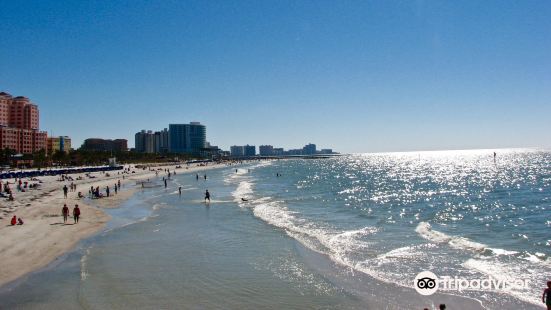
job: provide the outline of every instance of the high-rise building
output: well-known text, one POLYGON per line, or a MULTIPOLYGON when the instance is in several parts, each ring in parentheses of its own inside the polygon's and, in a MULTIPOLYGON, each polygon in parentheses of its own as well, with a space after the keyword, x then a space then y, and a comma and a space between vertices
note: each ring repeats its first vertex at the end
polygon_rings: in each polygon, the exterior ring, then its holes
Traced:
POLYGON ((57 137, 48 137, 47 142, 47 147, 48 153, 54 154, 56 152, 61 152, 68 153, 71 149, 71 139, 67 136, 61 136, 57 137))
POLYGON ((244 155, 247 156, 255 156, 256 154, 256 148, 253 144, 252 146, 247 144, 247 145, 244 146, 244 155))
POLYGON ((150 130, 149 130, 144 137, 144 152, 147 153, 155 153, 155 137, 154 133, 150 130))
POLYGON ((260 145, 259 148, 259 154, 262 156, 270 156, 274 155, 274 149, 272 145, 260 145))
POLYGON ((231 146, 230 148, 230 152, 231 156, 236 157, 251 156, 255 156, 256 154, 256 146, 246 145, 244 146, 231 146))
POLYGON ((0 149, 8 148, 24 154, 32 153, 42 149, 46 149, 47 145, 47 133, 39 131, 39 111, 37 106, 31 102, 28 98, 20 96, 14 98, 9 94, 4 92, 0 92, 0 149))
POLYGON ((135 151, 140 153, 145 151, 145 138, 146 132, 145 130, 141 130, 141 131, 135 134, 135 151))
POLYGON ((147 153, 155 153, 156 151, 155 135, 151 130, 145 131, 147 130, 143 130, 135 134, 135 150, 136 152, 147 153))
POLYGON ((316 145, 311 143, 305 145, 302 150, 302 155, 312 155, 316 154, 316 145))
POLYGON ((206 127, 198 122, 192 122, 189 124, 169 124, 169 137, 168 141, 170 153, 185 153, 197 155, 200 155, 202 149, 204 149, 206 144, 206 127))
POLYGON ((155 132, 155 153, 167 153, 169 148, 168 146, 169 134, 167 129, 165 128, 164 130, 155 132))
POLYGON ((285 154, 283 153, 285 153, 283 148, 274 148, 273 151, 273 155, 280 156, 285 154))
POLYGON ((168 146, 169 134, 166 128, 162 131, 154 132, 150 130, 142 130, 135 134, 135 151, 143 153, 168 153, 168 146))
POLYGON ((234 157, 240 157, 244 156, 244 146, 231 146, 230 149, 230 155, 234 157))

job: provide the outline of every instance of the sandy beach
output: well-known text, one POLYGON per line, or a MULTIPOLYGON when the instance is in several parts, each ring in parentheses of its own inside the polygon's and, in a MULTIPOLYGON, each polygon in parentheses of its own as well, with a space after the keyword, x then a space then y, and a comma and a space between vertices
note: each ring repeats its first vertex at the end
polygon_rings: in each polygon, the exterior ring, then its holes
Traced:
MULTIPOLYGON (((174 165, 170 166, 156 166, 152 163, 148 169, 138 169, 133 165, 128 166, 134 173, 123 174, 122 170, 109 172, 109 177, 104 173, 93 173, 94 178, 90 178, 82 174, 70 174, 74 181, 59 181, 60 176, 49 176, 37 178, 41 181, 39 189, 30 189, 25 192, 18 192, 15 188, 14 179, 8 180, 14 193, 15 201, 4 199, 0 202, 0 260, 2 264, 0 271, 0 286, 15 280, 52 262, 68 251, 74 248, 79 241, 101 231, 110 218, 101 208, 116 208, 139 188, 136 181, 165 176, 163 170, 168 168, 171 172, 182 173, 200 173, 205 170, 227 166, 223 164, 210 164, 206 166, 194 165, 186 166, 176 169, 174 165), (105 187, 109 186, 111 190, 111 195, 94 201, 94 207, 90 203, 90 199, 78 199, 79 190, 86 197, 91 186, 98 187, 105 194, 105 187), (81 217, 78 224, 73 224, 72 209, 76 203, 81 210, 81 217), (61 211, 63 204, 67 204, 72 213, 65 225, 61 211), (64 199, 63 190, 64 185, 70 186, 71 182, 77 185, 77 191, 68 191, 68 197, 64 199), (14 215, 23 219, 24 225, 10 225, 10 220, 14 215), (121 189, 115 196, 113 187, 120 179, 121 189), (157 176, 153 169, 160 169, 157 176), (80 176, 83 180, 75 180, 80 176)), ((29 180, 22 180, 37 183, 29 180)))

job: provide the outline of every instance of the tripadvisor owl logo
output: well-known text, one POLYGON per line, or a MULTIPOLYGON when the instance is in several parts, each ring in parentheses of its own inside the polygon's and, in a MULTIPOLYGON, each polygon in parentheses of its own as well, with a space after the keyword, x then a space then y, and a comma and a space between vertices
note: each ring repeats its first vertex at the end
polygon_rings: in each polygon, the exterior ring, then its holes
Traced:
POLYGON ((460 277, 442 276, 439 278, 433 273, 429 271, 422 271, 414 278, 414 288, 419 294, 427 296, 433 294, 439 289, 446 291, 462 291, 466 290, 477 291, 497 291, 520 290, 525 290, 530 288, 530 279, 512 278, 503 277, 497 278, 490 276, 483 278, 476 278, 468 279, 460 277))
POLYGON ((417 292, 422 295, 428 296, 434 294, 438 289, 438 277, 433 273, 429 271, 423 271, 416 276, 414 280, 414 287, 417 292))

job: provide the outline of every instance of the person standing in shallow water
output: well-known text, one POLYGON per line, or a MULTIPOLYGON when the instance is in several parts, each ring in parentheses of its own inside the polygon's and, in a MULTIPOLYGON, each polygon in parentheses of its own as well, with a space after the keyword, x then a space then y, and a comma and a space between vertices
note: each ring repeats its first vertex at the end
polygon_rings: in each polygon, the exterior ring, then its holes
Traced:
POLYGON ((182 188, 180 185, 178 189, 179 193, 179 196, 181 196, 182 192, 182 188))
POLYGON ((208 188, 205 193, 205 201, 207 201, 207 199, 210 204, 210 194, 208 190, 208 188))

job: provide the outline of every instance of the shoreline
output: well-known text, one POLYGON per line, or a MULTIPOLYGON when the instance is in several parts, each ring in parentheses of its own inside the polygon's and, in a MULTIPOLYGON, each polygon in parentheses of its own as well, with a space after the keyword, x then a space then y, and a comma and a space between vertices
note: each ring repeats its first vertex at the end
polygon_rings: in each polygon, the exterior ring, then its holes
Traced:
MULTIPOLYGON (((50 264, 71 251, 83 240, 95 235, 104 228, 111 218, 103 209, 112 208, 117 208, 137 191, 136 181, 144 180, 150 178, 162 177, 167 166, 158 166, 154 164, 146 164, 148 169, 135 168, 136 165, 125 165, 125 169, 131 167, 135 173, 121 174, 121 171, 108 171, 109 177, 104 173, 91 173, 96 178, 87 178, 82 174, 74 174, 70 175, 75 181, 58 181, 59 176, 52 176, 40 177, 41 185, 40 189, 29 189, 25 192, 16 192, 14 184, 10 184, 15 196, 15 201, 2 201, 0 208, 0 258, 3 266, 0 270, 0 288, 9 286, 17 282, 27 275, 44 268, 50 264), (90 186, 99 187, 103 193, 107 185, 111 187, 111 196, 99 199, 94 199, 94 203, 90 203, 88 192, 90 186), (78 224, 73 224, 72 211, 74 204, 78 204, 81 211, 81 218, 78 224), (65 225, 60 211, 65 202, 71 211, 68 221, 65 225), (63 197, 63 185, 69 186, 72 182, 77 186, 77 190, 68 192, 67 199, 63 197), (10 225, 10 220, 13 215, 23 219, 24 225, 10 225), (121 180, 121 190, 115 195, 112 189, 117 180, 121 180), (78 199, 77 194, 80 190, 86 198, 78 199), (75 180, 79 176, 83 176, 83 180, 75 180)), ((225 163, 218 164, 185 166, 175 169, 170 166, 171 172, 176 171, 177 174, 198 173, 204 171, 219 168, 230 167, 225 163)))

